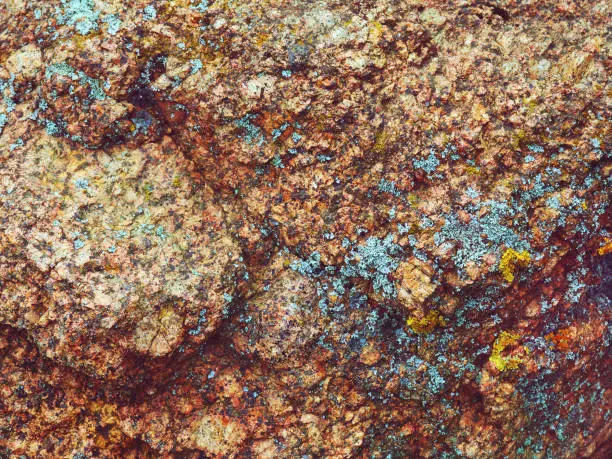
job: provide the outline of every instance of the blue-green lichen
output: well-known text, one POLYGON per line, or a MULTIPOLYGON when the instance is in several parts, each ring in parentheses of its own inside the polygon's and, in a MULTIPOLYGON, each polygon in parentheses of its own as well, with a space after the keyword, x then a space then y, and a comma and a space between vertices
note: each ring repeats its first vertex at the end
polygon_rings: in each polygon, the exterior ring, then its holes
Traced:
POLYGON ((394 297, 396 294, 395 287, 389 277, 397 268, 399 264, 399 258, 401 254, 401 247, 393 242, 393 235, 389 234, 383 239, 375 237, 369 237, 364 244, 359 246, 353 250, 350 256, 345 259, 345 263, 341 268, 340 273, 347 278, 363 278, 371 281, 374 289, 377 293, 381 293, 385 297, 394 297))
POLYGON ((62 0, 62 12, 59 12, 57 8, 55 10, 58 12, 57 19, 58 24, 65 24, 70 26, 74 26, 77 32, 82 35, 86 35, 93 31, 98 29, 98 21, 100 14, 98 11, 94 10, 94 4, 93 0, 62 0))
POLYGON ((440 163, 435 154, 435 150, 432 148, 429 155, 426 159, 413 159, 413 164, 415 168, 424 170, 426 173, 430 174, 434 172, 440 163))
POLYGON ((91 99, 100 101, 106 99, 105 87, 107 90, 110 86, 109 84, 90 77, 81 70, 77 70, 65 62, 50 64, 45 71, 45 76, 48 80, 54 75, 58 75, 68 77, 73 80, 79 80, 80 84, 89 86, 89 95, 91 99))

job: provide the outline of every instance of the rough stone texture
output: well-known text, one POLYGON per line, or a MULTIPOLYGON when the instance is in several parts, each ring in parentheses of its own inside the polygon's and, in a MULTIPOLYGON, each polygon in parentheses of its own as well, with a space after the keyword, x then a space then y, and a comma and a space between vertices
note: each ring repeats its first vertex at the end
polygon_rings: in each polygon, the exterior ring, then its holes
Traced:
POLYGON ((403 304, 408 310, 421 310, 421 307, 430 296, 434 293, 436 286, 432 281, 433 269, 426 263, 414 257, 399 265, 396 271, 398 275, 399 279, 397 287, 397 295, 399 302, 403 304))
POLYGON ((256 356, 270 363, 285 361, 294 366, 303 364, 296 356, 302 355, 305 347, 321 334, 323 319, 315 306, 316 290, 308 279, 290 270, 284 270, 273 280, 267 290, 250 298, 245 304, 243 313, 237 317, 236 329, 230 327, 229 333, 237 351, 252 356, 256 356))
POLYGON ((610 67, 609 4, 604 1, 371 1, 89 0, 1 1, 0 7, 0 457, 559 457, 610 457, 610 291, 612 242, 610 234, 610 67))
POLYGON ((191 182, 189 167, 181 157, 163 152, 172 150, 172 145, 146 145, 133 149, 116 148, 104 151, 75 151, 65 142, 41 133, 39 138, 20 149, 9 152, 0 165, 0 204, 2 208, 2 236, 0 322, 25 329, 47 357, 60 359, 102 376, 120 366, 126 352, 133 351, 155 357, 168 354, 190 335, 201 341, 217 329, 228 300, 235 292, 235 277, 240 271, 240 248, 226 232, 221 210, 211 202, 213 197, 203 184, 198 191, 191 182))

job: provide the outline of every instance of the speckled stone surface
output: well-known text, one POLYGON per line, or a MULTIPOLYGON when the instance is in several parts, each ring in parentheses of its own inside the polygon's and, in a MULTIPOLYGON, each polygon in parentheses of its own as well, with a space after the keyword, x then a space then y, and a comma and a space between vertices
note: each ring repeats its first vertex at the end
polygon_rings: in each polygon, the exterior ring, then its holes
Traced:
POLYGON ((0 457, 11 457, 460 458, 608 458, 612 453, 610 411, 610 319, 612 264, 610 225, 610 7, 607 1, 400 1, 110 0, 0 1, 0 457))

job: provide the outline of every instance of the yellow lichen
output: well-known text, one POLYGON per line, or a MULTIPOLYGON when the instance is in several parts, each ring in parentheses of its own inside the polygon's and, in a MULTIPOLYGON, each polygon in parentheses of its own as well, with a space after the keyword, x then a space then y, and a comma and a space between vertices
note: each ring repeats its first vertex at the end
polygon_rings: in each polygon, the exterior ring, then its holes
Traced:
POLYGON ((503 356, 502 353, 506 348, 515 344, 520 337, 518 334, 504 331, 502 331, 493 344, 493 349, 489 359, 499 371, 505 371, 509 369, 517 369, 522 362, 522 358, 518 356, 503 356))
POLYGON ((526 137, 526 133, 523 129, 520 129, 513 131, 511 143, 512 147, 516 149, 520 147, 520 145, 526 137))
POLYGON ((255 43, 257 47, 261 47, 267 42, 271 39, 271 34, 267 33, 260 33, 256 36, 255 41, 255 43))
POLYGON ((375 144, 372 150, 378 153, 382 153, 385 151, 386 147, 387 144, 392 137, 391 133, 387 131, 381 131, 376 135, 375 144))
POLYGON ((143 186, 143 190, 145 197, 146 200, 149 201, 151 199, 153 192, 154 189, 152 184, 148 182, 145 182, 143 186))
POLYGON ((528 98, 523 98, 523 104, 529 114, 534 113, 539 104, 537 98, 535 97, 526 97, 528 98))
POLYGON ((406 324, 411 328, 414 333, 420 334, 424 334, 431 333, 436 326, 445 326, 446 322, 442 315, 438 311, 432 310, 424 317, 419 319, 415 317, 411 317, 407 319, 406 324))
POLYGON ((409 205, 413 207, 417 205, 419 201, 419 198, 414 194, 408 194, 407 198, 409 205))
POLYGON ((176 188, 180 187, 182 184, 181 176, 177 174, 173 177, 172 186, 176 188))
POLYGON ((371 42, 377 45, 382 35, 383 29, 383 27, 381 23, 377 21, 371 21, 368 33, 368 37, 371 42))
POLYGON ((602 256, 612 252, 612 240, 607 240, 606 238, 606 244, 602 246, 597 250, 597 255, 602 256))
POLYGON ((512 283, 515 277, 514 273, 517 266, 526 268, 531 260, 531 255, 526 251, 519 252, 510 248, 503 253, 499 263, 499 269, 502 275, 507 282, 512 283))

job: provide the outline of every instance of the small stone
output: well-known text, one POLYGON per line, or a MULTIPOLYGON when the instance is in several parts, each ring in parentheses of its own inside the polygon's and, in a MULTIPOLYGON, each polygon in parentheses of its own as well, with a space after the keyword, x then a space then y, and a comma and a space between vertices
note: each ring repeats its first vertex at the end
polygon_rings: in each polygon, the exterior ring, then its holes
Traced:
POLYGON ((381 356, 380 350, 376 348, 375 344, 368 343, 362 350, 360 356, 360 360, 363 364, 368 365, 373 365, 380 360, 381 356))
POLYGON ((42 69, 43 65, 42 58, 42 54, 39 48, 33 44, 28 44, 12 54, 8 57, 5 63, 6 69, 12 74, 19 78, 26 79, 34 78, 38 72, 42 69))
POLYGON ((398 300, 408 311, 419 310, 430 295, 435 291, 436 287, 432 280, 434 272, 430 265, 414 257, 398 265, 396 272, 399 278, 396 282, 396 287, 398 294, 398 300))
POLYGON ((246 438, 246 434, 243 426, 237 422, 225 419, 219 415, 204 415, 196 422, 191 434, 185 443, 188 447, 202 450, 210 454, 221 455, 227 455, 233 452, 246 438))

